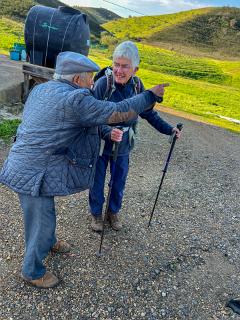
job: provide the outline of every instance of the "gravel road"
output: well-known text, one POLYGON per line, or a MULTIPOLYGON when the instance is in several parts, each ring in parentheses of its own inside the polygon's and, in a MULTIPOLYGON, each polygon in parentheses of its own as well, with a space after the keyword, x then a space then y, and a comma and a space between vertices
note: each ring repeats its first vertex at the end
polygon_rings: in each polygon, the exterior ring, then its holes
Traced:
MULTIPOLYGON (((96 254, 99 244, 100 236, 89 229, 88 196, 87 192, 57 199, 56 203, 58 214, 58 237, 69 241, 73 246, 72 254, 49 256, 46 262, 49 269, 54 271, 62 280, 60 286, 54 289, 42 290, 31 287, 21 281, 19 277, 24 250, 22 217, 16 195, 0 184, 0 217, 1 221, 0 238, 0 319, 39 319, 43 320, 54 319, 104 319, 108 320, 171 319, 216 320, 238 319, 240 318, 225 306, 227 299, 240 295, 240 212, 239 208, 240 180, 240 136, 216 127, 187 120, 164 114, 164 118, 174 124, 180 121, 184 123, 184 133, 182 139, 178 141, 163 186, 155 212, 152 226, 148 229, 147 224, 161 176, 161 172, 169 149, 168 137, 159 134, 144 121, 140 122, 140 131, 137 144, 131 158, 130 172, 121 214, 124 225, 123 231, 115 232, 107 227, 104 242, 104 255, 98 258, 96 254)), ((6 156, 8 147, 1 143, 0 164, 6 156)))

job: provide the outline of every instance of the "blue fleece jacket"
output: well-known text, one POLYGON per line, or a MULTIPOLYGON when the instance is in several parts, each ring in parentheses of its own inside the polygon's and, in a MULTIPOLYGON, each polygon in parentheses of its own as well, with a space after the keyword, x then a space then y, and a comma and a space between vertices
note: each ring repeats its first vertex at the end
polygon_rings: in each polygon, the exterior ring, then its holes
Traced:
MULTIPOLYGON (((171 135, 173 127, 170 125, 160 117, 158 112, 150 108, 150 109, 141 113, 140 117, 148 121, 151 125, 153 127, 161 133, 168 135, 171 135)), ((108 100, 114 102, 119 102, 125 99, 132 97, 136 95, 133 78, 132 78, 124 85, 114 83, 116 89, 108 100)), ((105 125, 101 126, 101 137, 105 140, 105 144, 103 154, 107 155, 111 155, 112 151, 112 145, 113 143, 110 138, 110 134, 113 127, 116 127, 116 123, 115 125, 105 125)), ((95 98, 100 100, 104 99, 105 94, 107 85, 107 80, 106 76, 102 76, 95 84, 93 90, 95 98)), ((119 156, 128 155, 133 147, 133 142, 129 137, 129 132, 131 131, 126 131, 123 135, 123 139, 120 144, 118 154, 119 156)), ((138 116, 136 118, 124 123, 118 123, 117 126, 126 127, 136 127, 138 120, 138 116)), ((140 93, 144 91, 144 87, 141 81, 140 93)))

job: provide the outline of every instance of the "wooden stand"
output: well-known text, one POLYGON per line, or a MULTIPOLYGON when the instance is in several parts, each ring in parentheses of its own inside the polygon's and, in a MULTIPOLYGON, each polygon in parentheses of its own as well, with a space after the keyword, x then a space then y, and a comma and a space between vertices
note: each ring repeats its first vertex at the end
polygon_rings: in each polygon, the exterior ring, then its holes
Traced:
POLYGON ((24 76, 24 85, 23 100, 25 101, 29 93, 30 87, 30 82, 32 79, 33 85, 36 83, 38 84, 51 80, 53 78, 54 70, 54 69, 49 68, 28 63, 24 63, 22 67, 22 69, 24 76))

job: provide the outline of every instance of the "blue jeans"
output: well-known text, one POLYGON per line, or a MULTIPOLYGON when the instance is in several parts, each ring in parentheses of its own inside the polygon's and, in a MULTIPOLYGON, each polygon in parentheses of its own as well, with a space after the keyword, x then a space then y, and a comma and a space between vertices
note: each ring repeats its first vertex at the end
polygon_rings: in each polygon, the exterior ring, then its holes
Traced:
MULTIPOLYGON (((113 161, 111 156, 103 155, 99 157, 96 166, 96 171, 95 175, 94 184, 89 193, 89 200, 90 210, 92 215, 97 216, 102 214, 103 205, 105 200, 104 193, 104 187, 108 163, 110 160, 110 171, 112 174, 113 165, 113 161)), ((129 155, 124 156, 119 156, 116 161, 114 173, 114 178, 111 174, 111 179, 113 179, 112 189, 109 204, 109 211, 114 214, 117 214, 121 208, 124 190, 128 173, 129 165, 129 155)))
POLYGON ((25 278, 29 280, 32 280, 40 278, 45 274, 46 270, 45 266, 43 265, 43 261, 46 257, 51 249, 57 241, 55 236, 56 220, 54 197, 33 197, 29 195, 18 194, 23 212, 25 235, 25 254, 23 264, 22 273, 25 278))

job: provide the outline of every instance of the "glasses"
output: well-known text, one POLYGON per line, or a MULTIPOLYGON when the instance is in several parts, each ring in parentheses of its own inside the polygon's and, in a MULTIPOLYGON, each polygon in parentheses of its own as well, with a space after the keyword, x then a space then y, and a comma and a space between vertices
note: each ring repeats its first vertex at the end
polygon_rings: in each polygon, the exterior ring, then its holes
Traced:
POLYGON ((116 69, 120 69, 121 68, 123 70, 128 71, 131 67, 131 66, 127 64, 123 64, 115 63, 114 61, 113 66, 113 68, 116 69))

